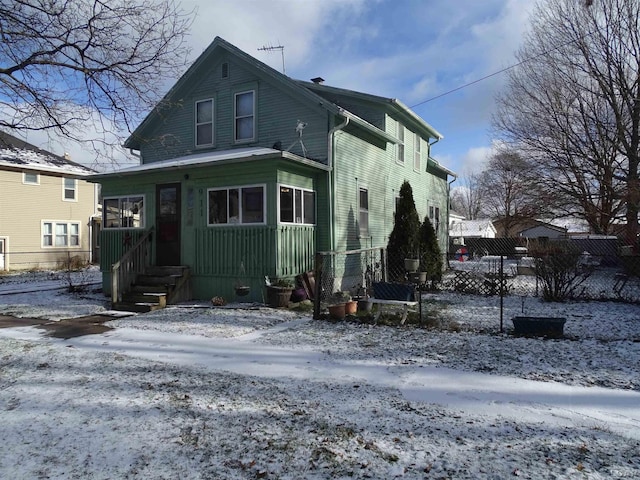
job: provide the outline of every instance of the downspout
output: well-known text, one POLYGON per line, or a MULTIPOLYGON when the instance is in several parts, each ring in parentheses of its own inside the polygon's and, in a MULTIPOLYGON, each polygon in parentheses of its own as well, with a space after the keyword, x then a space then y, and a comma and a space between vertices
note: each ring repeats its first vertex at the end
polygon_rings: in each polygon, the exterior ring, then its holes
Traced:
POLYGON ((332 128, 328 134, 328 153, 327 162, 329 169, 328 181, 329 209, 329 242, 330 240, 329 250, 332 251, 335 249, 335 230, 334 226, 335 198, 333 194, 334 174, 333 163, 334 151, 333 153, 335 133, 340 130, 341 130, 347 126, 349 122, 349 118, 344 115, 344 122, 332 128))

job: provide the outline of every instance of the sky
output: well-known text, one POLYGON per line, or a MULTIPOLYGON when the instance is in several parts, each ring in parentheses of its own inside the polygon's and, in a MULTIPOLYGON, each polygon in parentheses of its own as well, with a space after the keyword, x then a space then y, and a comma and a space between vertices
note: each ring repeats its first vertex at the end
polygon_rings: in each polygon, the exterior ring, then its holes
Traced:
MULTIPOLYGON (((515 64, 514 55, 528 26, 528 16, 535 4, 532 0, 357 0, 182 0, 182 8, 196 12, 188 40, 194 61, 217 35, 279 71, 284 70, 291 78, 307 80, 321 75, 327 85, 398 99, 413 110, 445 137, 432 149, 432 156, 442 164, 460 174, 480 168, 491 150, 490 120, 496 94, 504 85, 506 74, 501 73, 481 81, 477 80, 515 64), (258 50, 263 47, 283 46, 284 50, 258 50), (471 85, 449 94, 443 94, 476 81, 471 85)), ((73 145, 63 145, 75 161, 81 161, 86 154, 73 145)), ((167 79, 166 90, 176 79, 167 79)))

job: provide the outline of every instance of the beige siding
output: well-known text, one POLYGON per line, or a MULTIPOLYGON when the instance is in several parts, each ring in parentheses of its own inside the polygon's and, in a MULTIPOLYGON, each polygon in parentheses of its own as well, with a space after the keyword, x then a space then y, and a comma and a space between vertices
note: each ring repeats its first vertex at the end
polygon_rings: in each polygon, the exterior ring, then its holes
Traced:
POLYGON ((77 180, 77 201, 67 201, 63 200, 64 184, 63 177, 39 173, 39 185, 23 184, 23 173, 19 171, 0 171, 0 184, 2 188, 0 195, 0 238, 5 238, 5 269, 42 268, 52 268, 69 256, 80 255, 84 258, 89 258, 90 242, 90 218, 95 212, 97 200, 95 185, 82 180, 77 180), (80 226, 80 246, 67 248, 63 247, 42 247, 42 225, 44 221, 59 222, 77 222, 80 226))

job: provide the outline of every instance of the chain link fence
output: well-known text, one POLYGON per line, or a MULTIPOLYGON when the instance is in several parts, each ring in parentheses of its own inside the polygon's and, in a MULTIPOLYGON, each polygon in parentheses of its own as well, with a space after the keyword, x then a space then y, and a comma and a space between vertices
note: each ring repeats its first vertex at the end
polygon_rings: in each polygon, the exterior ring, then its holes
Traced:
POLYGON ((619 301, 630 303, 640 303, 640 256, 631 254, 616 238, 586 238, 539 241, 520 241, 516 239, 470 239, 463 245, 451 244, 442 273, 424 272, 426 263, 404 252, 396 252, 392 256, 383 247, 340 252, 321 252, 317 254, 315 277, 317 284, 314 315, 317 319, 336 293, 343 292, 358 300, 373 296, 373 283, 378 282, 403 283, 415 287, 416 299, 422 300, 424 292, 436 290, 491 297, 519 296, 524 297, 538 297, 548 301, 582 300, 619 301))

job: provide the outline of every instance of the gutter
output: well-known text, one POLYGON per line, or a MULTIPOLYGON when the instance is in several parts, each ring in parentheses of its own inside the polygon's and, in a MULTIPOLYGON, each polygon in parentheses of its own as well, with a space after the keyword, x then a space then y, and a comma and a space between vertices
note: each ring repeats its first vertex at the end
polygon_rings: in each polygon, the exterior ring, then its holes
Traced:
POLYGON ((334 226, 335 214, 335 198, 333 194, 334 176, 333 160, 334 156, 335 134, 336 132, 345 128, 350 123, 350 117, 341 113, 344 119, 344 122, 331 128, 328 133, 328 139, 327 162, 329 169, 327 179, 328 179, 329 211, 329 250, 332 251, 335 249, 335 230, 334 226))

